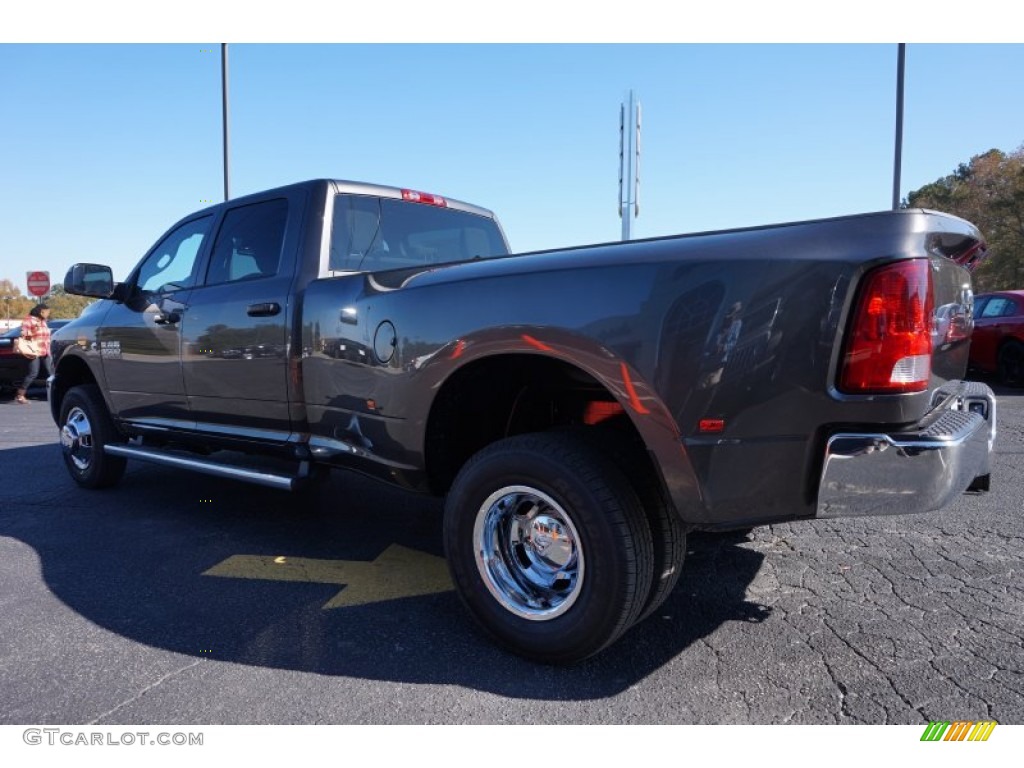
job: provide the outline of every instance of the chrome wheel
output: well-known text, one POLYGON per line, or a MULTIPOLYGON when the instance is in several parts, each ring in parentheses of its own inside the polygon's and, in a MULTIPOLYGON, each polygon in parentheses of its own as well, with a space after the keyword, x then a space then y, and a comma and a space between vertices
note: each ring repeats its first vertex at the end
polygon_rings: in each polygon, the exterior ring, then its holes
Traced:
POLYGON ((584 576, 584 558, 578 533, 569 516, 557 502, 545 493, 526 486, 507 486, 493 493, 481 505, 475 519, 473 538, 478 569, 489 591, 505 609, 522 618, 537 621, 549 620, 561 615, 573 605, 579 596, 584 576))
POLYGON ((571 664, 595 654, 624 633, 640 615, 651 587, 653 574, 652 537, 643 508, 618 465, 580 435, 566 431, 513 435, 491 444, 477 452, 461 468, 445 499, 444 546, 450 572, 460 599, 484 632, 506 649, 541 663, 571 664))
POLYGON ((65 454, 77 469, 84 472, 89 469, 93 459, 93 431, 87 415, 80 407, 73 407, 68 414, 60 435, 61 446, 65 454))
POLYGON ((105 446, 124 441, 114 424, 98 387, 94 384, 82 384, 70 388, 63 397, 60 406, 60 438, 63 460, 73 480, 81 486, 88 488, 103 488, 115 485, 123 475, 126 464, 125 458, 105 454, 105 446))

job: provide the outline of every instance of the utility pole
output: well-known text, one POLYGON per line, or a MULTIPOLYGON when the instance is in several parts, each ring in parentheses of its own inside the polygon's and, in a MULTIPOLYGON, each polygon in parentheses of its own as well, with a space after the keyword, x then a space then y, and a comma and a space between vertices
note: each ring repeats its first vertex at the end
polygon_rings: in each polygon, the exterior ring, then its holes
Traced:
POLYGON ((641 108, 633 91, 628 92, 627 103, 620 104, 620 160, 619 183, 619 215, 622 220, 622 241, 631 240, 632 219, 639 214, 639 173, 641 108))
POLYGON ((897 85, 896 125, 894 171, 892 203, 892 210, 899 210, 900 204, 901 165, 904 100, 905 44, 901 43, 898 47, 897 85))
POLYGON ((227 44, 222 42, 221 47, 222 79, 222 103, 223 125, 223 161, 224 183, 224 201, 230 200, 229 181, 229 121, 228 98, 228 61, 227 44))

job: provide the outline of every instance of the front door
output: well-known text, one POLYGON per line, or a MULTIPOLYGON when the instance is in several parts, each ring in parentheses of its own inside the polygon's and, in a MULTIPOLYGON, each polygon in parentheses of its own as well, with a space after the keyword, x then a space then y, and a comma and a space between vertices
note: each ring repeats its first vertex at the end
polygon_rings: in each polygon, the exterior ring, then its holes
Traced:
POLYGON ((134 421, 169 425, 186 425, 190 419, 181 366, 181 325, 188 308, 188 300, 197 277, 199 261, 214 218, 208 215, 182 223, 162 239, 147 255, 127 282, 125 300, 112 306, 98 332, 103 369, 113 407, 121 418, 134 421))

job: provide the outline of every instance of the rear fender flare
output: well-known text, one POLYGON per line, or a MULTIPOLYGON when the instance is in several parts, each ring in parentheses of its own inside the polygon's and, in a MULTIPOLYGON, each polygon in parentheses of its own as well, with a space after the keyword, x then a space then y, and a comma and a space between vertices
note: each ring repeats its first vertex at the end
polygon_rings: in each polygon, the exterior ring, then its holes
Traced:
POLYGON ((421 402, 422 412, 409 414, 413 423, 427 424, 436 399, 451 378, 471 365, 497 356, 524 355, 549 357, 585 372, 607 390, 622 407, 642 439, 658 470, 670 499, 685 522, 698 522, 703 516, 699 485, 682 442, 678 426, 659 395, 634 366, 611 350, 588 337, 565 330, 548 327, 510 326, 479 331, 452 341, 436 350, 420 368, 420 387, 432 394, 430 400, 421 402))

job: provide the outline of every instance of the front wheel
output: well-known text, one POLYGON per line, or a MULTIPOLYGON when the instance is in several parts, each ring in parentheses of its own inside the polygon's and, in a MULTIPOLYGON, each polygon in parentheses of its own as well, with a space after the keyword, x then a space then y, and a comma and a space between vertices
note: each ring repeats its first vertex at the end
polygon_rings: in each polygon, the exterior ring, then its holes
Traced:
POLYGON ((646 603, 653 573, 651 532, 634 491, 613 462, 574 435, 563 433, 543 433, 510 437, 489 446, 471 458, 459 474, 446 500, 443 539, 452 579, 461 598, 476 621, 499 644, 520 655, 546 663, 565 664, 580 661, 612 643, 636 621, 646 603))
POLYGON ((64 461, 73 479, 80 485, 87 488, 102 488, 114 485, 122 478, 126 465, 126 459, 105 454, 105 445, 120 441, 119 437, 99 390, 95 385, 80 385, 69 390, 62 401, 60 421, 61 426, 60 439, 64 461))

